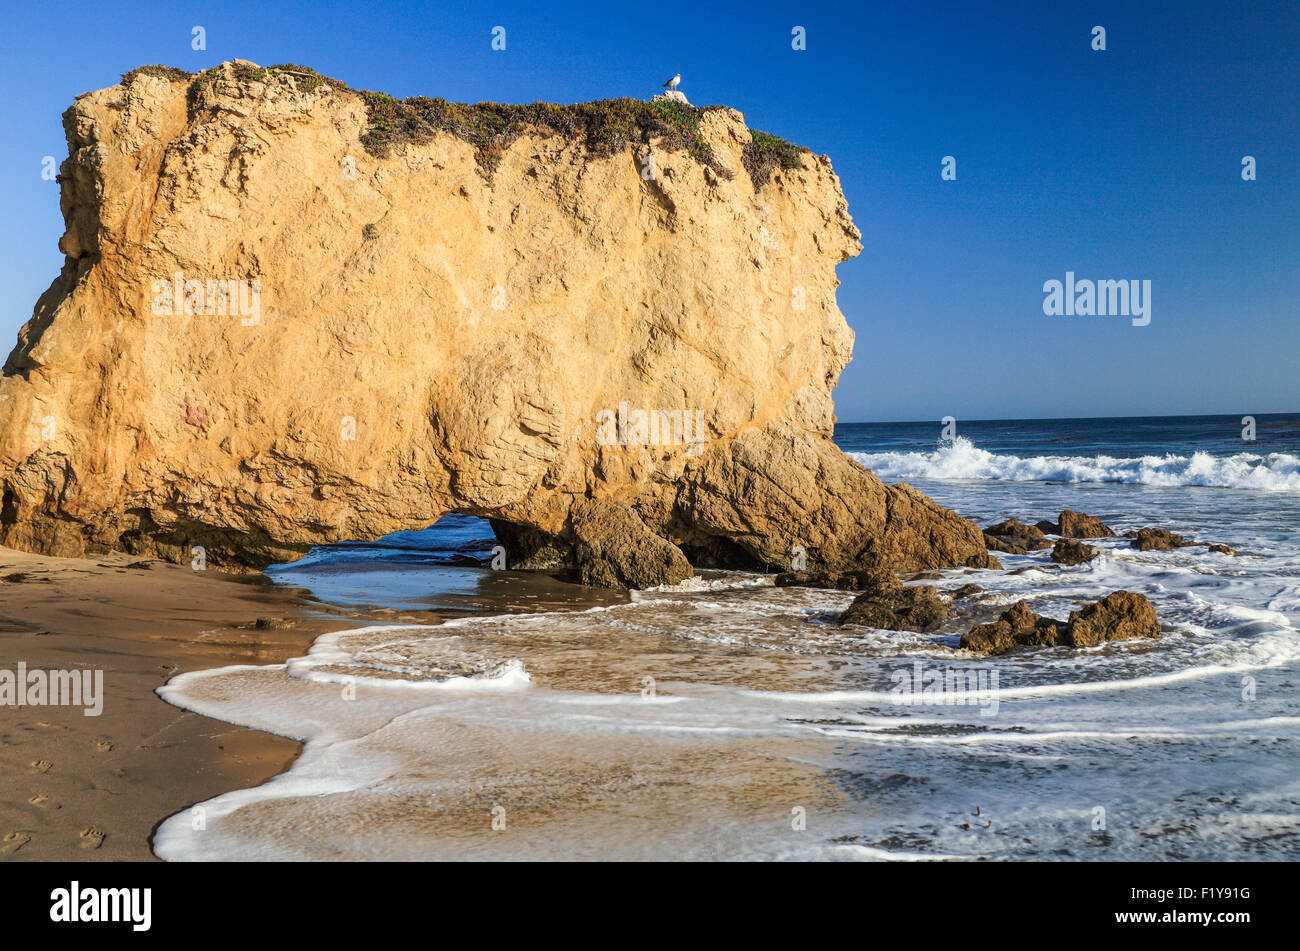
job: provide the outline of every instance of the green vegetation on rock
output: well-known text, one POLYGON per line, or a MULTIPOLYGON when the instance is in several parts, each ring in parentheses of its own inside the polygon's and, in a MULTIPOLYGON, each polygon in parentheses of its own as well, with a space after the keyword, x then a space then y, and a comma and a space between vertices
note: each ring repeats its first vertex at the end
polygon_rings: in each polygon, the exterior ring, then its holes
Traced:
POLYGON ((699 132, 700 114, 715 107, 696 108, 670 101, 644 102, 630 97, 567 105, 540 102, 526 105, 452 103, 440 98, 416 97, 400 100, 382 93, 364 91, 370 124, 361 141, 369 153, 378 157, 388 156, 395 145, 428 143, 437 132, 447 132, 474 145, 477 163, 488 172, 494 170, 503 152, 530 127, 546 133, 553 133, 570 140, 581 139, 592 153, 612 155, 632 145, 660 138, 668 149, 681 149, 723 176, 729 174, 699 132))
MULTIPOLYGON (((658 139, 666 149, 683 151, 721 176, 729 178, 734 174, 720 162, 700 132, 700 116, 721 106, 696 107, 674 100, 644 101, 625 97, 568 105, 540 102, 524 105, 489 103, 467 104, 422 96, 400 100, 385 93, 359 90, 367 109, 368 124, 360 139, 367 152, 379 158, 390 156, 395 146, 429 143, 438 132, 446 132, 473 145, 477 164, 488 174, 495 170, 505 150, 530 128, 581 142, 596 155, 614 155, 633 145, 658 139)), ((767 133, 755 130, 741 160, 757 188, 767 183, 776 169, 802 168, 801 153, 808 151, 767 133)), ((297 64, 285 63, 263 68, 240 62, 232 64, 233 77, 238 81, 263 82, 272 77, 289 77, 303 92, 311 92, 324 83, 346 90, 347 84, 297 64)), ((214 67, 195 74, 173 67, 149 64, 124 73, 121 81, 127 85, 140 75, 156 76, 174 82, 188 82, 187 99, 190 117, 194 119, 204 90, 220 75, 222 67, 214 67)))
POLYGON ((121 84, 128 85, 134 81, 137 76, 144 75, 163 79, 173 82, 190 82, 193 78, 194 74, 183 69, 159 64, 154 64, 137 67, 121 75, 121 84))
POLYGON ((743 150, 742 161, 756 188, 760 187, 769 181, 774 170, 802 168, 801 152, 806 151, 774 135, 757 130, 751 130, 752 141, 743 150))

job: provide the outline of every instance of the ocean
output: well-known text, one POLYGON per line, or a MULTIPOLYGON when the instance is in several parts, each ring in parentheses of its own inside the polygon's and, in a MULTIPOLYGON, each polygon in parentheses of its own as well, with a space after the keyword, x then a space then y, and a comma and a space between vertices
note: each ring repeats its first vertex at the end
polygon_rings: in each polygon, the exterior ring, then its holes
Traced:
POLYGON ((274 583, 298 587, 323 611, 357 617, 358 628, 319 637, 307 655, 283 665, 233 667, 178 675, 158 692, 177 707, 306 742, 290 770, 255 789, 232 791, 165 820, 155 834, 154 852, 166 859, 417 859, 1278 860, 1300 854, 1300 415, 1256 415, 1252 440, 1239 416, 956 422, 954 439, 941 439, 941 422, 839 425, 836 443, 887 482, 906 482, 983 526, 1012 516, 1032 524, 1069 508, 1099 517, 1118 533, 1150 525, 1239 550, 1235 557, 1198 547, 1139 553, 1122 537, 1094 540, 1103 556, 1081 566, 1056 567, 1045 552, 999 556, 1003 571, 944 570, 916 580, 948 592, 972 582, 984 587, 934 633, 886 632, 835 623, 852 593, 773 587, 771 574, 706 571, 680 585, 630 593, 592 591, 541 576, 486 568, 495 540, 483 520, 451 515, 427 530, 315 550, 300 562, 267 570, 274 583), (1080 649, 1027 650, 987 659, 956 650, 960 634, 1023 599, 1038 613, 1057 618, 1118 588, 1147 595, 1163 624, 1161 639, 1080 649))

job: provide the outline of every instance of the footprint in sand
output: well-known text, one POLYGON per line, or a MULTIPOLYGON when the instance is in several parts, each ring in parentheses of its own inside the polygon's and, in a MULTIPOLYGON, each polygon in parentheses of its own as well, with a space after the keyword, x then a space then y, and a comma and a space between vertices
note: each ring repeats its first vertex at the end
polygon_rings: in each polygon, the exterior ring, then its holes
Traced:
POLYGON ((13 832, 4 836, 0 843, 0 854, 12 854, 18 851, 31 840, 29 836, 19 832, 13 832))
POLYGON ((92 826, 80 832, 81 842, 78 848, 89 850, 98 849, 103 843, 107 834, 92 826))
POLYGON ((51 800, 49 796, 43 793, 39 793, 27 800, 31 804, 43 808, 58 809, 62 807, 57 803, 51 800))
POLYGON ((36 760, 31 763, 32 770, 37 773, 44 773, 49 771, 52 767, 52 762, 45 760, 36 760))
POLYGON ((114 743, 107 739, 100 739, 95 746, 96 751, 100 753, 106 753, 112 751, 114 748, 114 743))

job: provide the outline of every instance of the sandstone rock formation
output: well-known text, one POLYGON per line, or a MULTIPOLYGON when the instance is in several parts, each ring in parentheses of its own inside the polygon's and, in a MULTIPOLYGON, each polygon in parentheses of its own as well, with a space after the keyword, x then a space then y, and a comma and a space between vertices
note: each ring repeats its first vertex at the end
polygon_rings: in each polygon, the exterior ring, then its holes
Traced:
MULTIPOLYGON (((797 548, 810 568, 851 569, 873 560, 897 569, 993 565, 978 528, 906 486, 888 487, 834 446, 832 390, 852 351, 853 335, 835 303, 836 267, 862 248, 829 159, 805 153, 757 187, 745 169, 752 136, 739 112, 718 108, 688 112, 709 162, 683 148, 606 136, 605 149, 545 127, 478 144, 444 130, 373 157, 363 146, 394 133, 369 111, 377 100, 305 73, 234 63, 200 75, 138 71, 121 84, 81 96, 64 116, 70 155, 61 168, 64 269, 38 302, 0 378, 0 543, 59 556, 121 550, 188 563, 200 553, 209 567, 243 571, 297 558, 314 545, 424 527, 452 511, 490 518, 508 551, 508 567, 581 566, 592 584, 637 584, 680 577, 685 566, 788 566, 797 548), (631 563, 646 555, 658 569, 643 577, 631 563)), ((537 107, 564 120, 566 107, 537 107)))
POLYGON ((1017 602, 995 622, 976 626, 962 636, 959 646, 964 649, 991 654, 1002 653, 1017 647, 1044 647, 1057 646, 1077 648, 1091 647, 1104 642, 1141 638, 1159 638, 1161 629, 1154 608, 1145 596, 1127 591, 1116 591, 1098 601, 1070 614, 1067 623, 1039 616, 1030 610, 1024 601, 1017 602))

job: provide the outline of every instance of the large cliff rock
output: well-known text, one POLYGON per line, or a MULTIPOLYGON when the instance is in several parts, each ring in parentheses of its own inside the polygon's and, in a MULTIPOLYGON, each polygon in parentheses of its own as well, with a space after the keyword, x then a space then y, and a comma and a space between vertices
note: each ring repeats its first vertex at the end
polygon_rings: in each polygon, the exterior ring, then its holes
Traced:
POLYGON ((758 188, 745 167, 751 135, 739 113, 725 108, 692 112, 701 145, 688 151, 657 137, 595 150, 585 138, 532 127, 491 152, 450 131, 403 140, 374 157, 361 144, 377 135, 366 96, 304 75, 229 63, 198 78, 140 71, 119 85, 80 97, 64 116, 70 151, 61 173, 65 268, 37 304, 0 379, 0 542, 58 556, 120 549, 184 562, 202 545, 209 565, 238 571, 298 557, 312 545, 426 526, 450 511, 490 517, 515 564, 549 566, 604 551, 596 576, 620 577, 627 550, 651 550, 675 577, 684 563, 644 538, 620 554, 590 535, 604 520, 589 517, 581 546, 570 514, 585 500, 599 501, 625 539, 635 526, 678 547, 695 565, 788 565, 797 547, 812 567, 848 568, 874 556, 899 569, 991 563, 977 527, 906 487, 886 487, 832 444, 832 391, 854 340, 835 302, 835 266, 861 250, 830 160, 802 153, 801 168, 765 169, 758 188))

